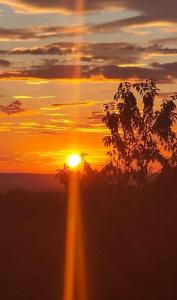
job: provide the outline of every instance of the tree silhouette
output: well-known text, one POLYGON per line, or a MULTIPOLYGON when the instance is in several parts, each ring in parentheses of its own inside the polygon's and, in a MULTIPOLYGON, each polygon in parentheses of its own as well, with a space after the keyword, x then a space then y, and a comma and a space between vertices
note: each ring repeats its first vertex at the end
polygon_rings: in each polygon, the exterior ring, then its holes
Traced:
POLYGON ((87 162, 86 157, 89 155, 86 153, 82 153, 80 154, 81 160, 81 168, 79 171, 78 169, 74 170, 70 169, 68 165, 64 163, 64 167, 57 170, 57 172, 55 178, 59 180, 60 183, 64 185, 65 190, 67 191, 69 186, 70 180, 72 173, 73 173, 77 174, 78 180, 81 180, 81 178, 84 185, 87 180, 89 179, 87 178, 93 174, 93 171, 90 164, 87 162))
POLYGON ((68 190, 69 181, 71 173, 71 171, 67 165, 65 164, 64 163, 64 167, 57 170, 57 174, 56 174, 55 178, 59 180, 60 183, 64 185, 65 190, 68 190))
POLYGON ((173 126, 177 118, 176 107, 174 102, 177 98, 177 94, 173 95, 166 99, 162 99, 159 110, 155 110, 154 105, 158 95, 159 89, 157 89, 155 81, 149 79, 147 80, 133 85, 128 82, 120 83, 118 90, 114 97, 114 101, 104 105, 105 111, 105 117, 102 119, 106 126, 110 131, 110 135, 104 137, 104 145, 110 148, 108 154, 110 158, 110 165, 125 174, 129 180, 133 178, 138 182, 144 182, 155 170, 154 166, 157 165, 163 170, 169 167, 173 167, 177 165, 177 140, 173 126))

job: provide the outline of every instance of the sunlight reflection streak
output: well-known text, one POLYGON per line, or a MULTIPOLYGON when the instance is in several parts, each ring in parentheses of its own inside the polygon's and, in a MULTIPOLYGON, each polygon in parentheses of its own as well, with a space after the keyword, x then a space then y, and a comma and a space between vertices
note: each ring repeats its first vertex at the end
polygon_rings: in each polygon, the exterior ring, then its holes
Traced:
POLYGON ((83 226, 81 208, 81 201, 79 187, 79 182, 78 178, 77 173, 73 172, 71 175, 68 196, 68 204, 67 219, 66 242, 65 264, 64 287, 64 300, 74 300, 75 292, 77 295, 77 299, 83 300, 87 300, 86 276, 85 261, 85 248, 83 226))
POLYGON ((72 176, 72 178, 70 178, 70 182, 68 198, 68 202, 67 221, 66 237, 65 264, 64 285, 64 300, 73 300, 74 290, 75 265, 76 247, 76 237, 77 231, 76 233, 77 211, 78 189, 77 181, 76 177, 72 176))

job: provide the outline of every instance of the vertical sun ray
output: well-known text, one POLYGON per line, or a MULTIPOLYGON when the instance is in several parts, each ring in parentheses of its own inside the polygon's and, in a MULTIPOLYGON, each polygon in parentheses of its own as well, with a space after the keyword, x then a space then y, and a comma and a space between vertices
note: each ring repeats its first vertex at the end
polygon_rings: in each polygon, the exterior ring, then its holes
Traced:
MULTIPOLYGON (((64 280, 64 296, 63 300, 75 300, 75 291, 77 294, 77 300, 87 300, 86 274, 85 257, 84 232, 83 227, 81 205, 80 201, 81 201, 79 190, 79 181, 75 172, 73 172, 70 179, 70 182, 68 198, 67 224, 66 237, 65 269, 64 280)), ((73 78, 81 79, 82 75, 81 63, 82 49, 82 41, 83 27, 84 4, 84 0, 76 0, 75 7, 76 13, 78 17, 78 21, 79 25, 76 38, 77 40, 75 47, 77 50, 77 54, 75 64, 77 67, 73 68, 74 71, 73 78)), ((76 94, 79 102, 81 95, 81 89, 80 84, 77 84, 76 94)), ((72 143, 79 143, 78 137, 76 131, 72 138, 72 143)), ((76 114, 79 115, 79 109, 76 114)))

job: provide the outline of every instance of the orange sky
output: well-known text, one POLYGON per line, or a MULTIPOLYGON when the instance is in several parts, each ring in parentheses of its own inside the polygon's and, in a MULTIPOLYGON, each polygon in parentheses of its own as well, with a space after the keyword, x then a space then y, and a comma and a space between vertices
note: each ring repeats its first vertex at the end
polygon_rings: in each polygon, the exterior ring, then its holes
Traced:
MULTIPOLYGON (((48 0, 44 1, 40 0, 31 1, 27 0, 0 0, 0 139, 1 143, 0 152, 0 172, 20 172, 53 173, 64 164, 69 154, 73 152, 82 153, 88 153, 88 160, 96 167, 102 166, 107 159, 106 154, 108 150, 103 145, 102 139, 108 132, 102 123, 103 111, 103 104, 112 101, 118 85, 123 80, 129 81, 142 80, 150 77, 155 79, 163 94, 167 95, 176 92, 177 74, 177 60, 176 18, 175 1, 171 0, 171 5, 164 11, 163 0, 161 6, 157 5, 159 0, 147 1, 130 0, 126 1, 86 0, 72 1, 48 0)), ((159 98, 155 104, 159 107, 159 98)))
MULTIPOLYGON (((9 115, 1 111, 0 116, 1 123, 0 128, 1 144, 0 155, 2 172, 29 172, 54 173, 56 169, 64 164, 69 154, 73 152, 82 153, 89 153, 88 160, 96 167, 103 165, 107 158, 105 153, 109 150, 103 146, 102 139, 108 132, 102 123, 103 111, 103 104, 112 100, 112 98, 117 87, 117 82, 101 81, 74 82, 52 81, 32 85, 25 81, 0 81, 0 86, 5 88, 6 93, 8 93, 9 103, 18 99, 22 102, 22 111, 17 113, 13 113, 9 115)), ((171 85, 164 85, 160 87, 166 92, 170 92, 171 85)), ((159 103, 157 99, 156 103, 157 107, 159 103)))

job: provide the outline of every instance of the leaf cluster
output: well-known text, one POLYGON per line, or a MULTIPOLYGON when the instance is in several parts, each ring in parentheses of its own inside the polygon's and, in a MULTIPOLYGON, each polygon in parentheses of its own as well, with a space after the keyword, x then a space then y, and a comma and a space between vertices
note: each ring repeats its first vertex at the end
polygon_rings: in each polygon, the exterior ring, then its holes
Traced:
POLYGON ((148 79, 146 81, 134 84, 127 82, 120 83, 114 98, 113 102, 105 104, 104 107, 105 115, 103 119, 103 122, 110 131, 110 135, 104 137, 104 145, 110 148, 108 154, 110 158, 110 163, 117 168, 121 169, 124 173, 129 174, 135 178, 142 181, 146 180, 149 174, 153 171, 153 166, 159 164, 163 169, 169 165, 177 165, 177 142, 176 135, 174 131, 174 127, 177 117, 175 101, 177 98, 177 93, 167 98, 161 100, 160 110, 155 110, 155 101, 159 101, 159 91, 154 80, 148 79))

